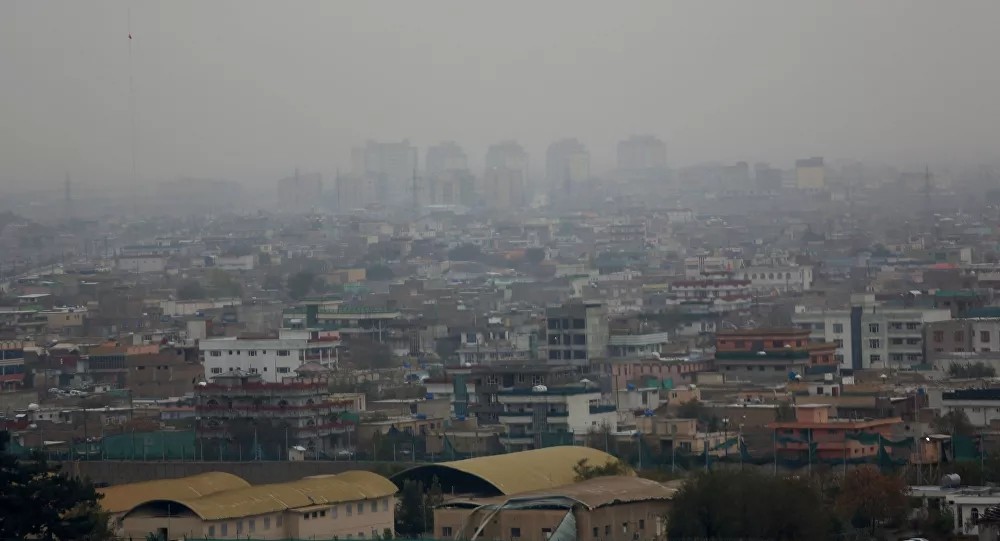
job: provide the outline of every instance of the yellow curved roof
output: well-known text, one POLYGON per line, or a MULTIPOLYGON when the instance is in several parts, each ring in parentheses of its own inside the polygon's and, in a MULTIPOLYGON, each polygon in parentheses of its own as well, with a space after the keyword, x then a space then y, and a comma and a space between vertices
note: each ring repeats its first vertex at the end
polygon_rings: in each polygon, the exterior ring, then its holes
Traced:
POLYGON ((157 500, 170 500, 182 502, 196 499, 222 492, 246 488, 250 486, 248 482, 237 476, 222 472, 210 472, 188 477, 158 480, 107 487, 98 489, 103 496, 99 503, 106 512, 117 513, 128 511, 140 505, 157 500))
POLYGON ((387 479, 370 472, 357 471, 333 475, 315 476, 287 483, 254 486, 213 494, 201 498, 177 501, 190 509, 204 520, 217 520, 250 516, 317 505, 330 505, 343 502, 378 498, 393 495, 397 490, 396 486, 387 479))
MULTIPOLYGON (((409 471, 427 467, 446 467, 476 476, 493 485, 505 495, 550 488, 574 483, 576 475, 573 468, 582 458, 592 465, 603 465, 610 461, 617 461, 614 456, 599 450, 581 446, 558 446, 534 450, 466 459, 413 468, 409 471)), ((403 477, 407 471, 396 475, 403 477)))
POLYGON ((334 475, 319 475, 305 478, 308 479, 318 479, 330 477, 334 477, 338 480, 353 484, 370 498, 382 497, 387 494, 395 494, 398 490, 396 486, 388 479, 382 476, 372 472, 363 470, 353 470, 334 475))

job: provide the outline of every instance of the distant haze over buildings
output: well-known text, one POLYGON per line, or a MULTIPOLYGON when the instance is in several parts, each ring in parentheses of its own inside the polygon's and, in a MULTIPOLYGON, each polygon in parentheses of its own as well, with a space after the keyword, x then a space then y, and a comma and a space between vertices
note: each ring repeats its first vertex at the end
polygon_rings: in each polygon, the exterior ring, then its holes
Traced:
MULTIPOLYGON (((587 165, 578 154, 563 163, 572 173, 600 174, 617 166, 617 144, 633 135, 652 134, 665 143, 669 167, 712 161, 795 168, 795 160, 811 156, 909 165, 993 162, 1000 133, 1000 72, 994 70, 1000 3, 991 0, 854 2, 782 0, 724 3, 651 0, 625 3, 579 0, 501 2, 428 1, 386 4, 366 2, 175 1, 150 3, 11 0, 0 4, 0 73, 4 73, 0 115, 0 191, 60 186, 68 170, 78 186, 130 186, 151 195, 154 182, 186 178, 228 179, 268 190, 297 167, 333 179, 337 173, 357 174, 357 150, 370 141, 409 143, 420 164, 452 170, 460 158, 441 142, 455 141, 475 177, 482 177, 489 146, 514 139, 528 152, 531 177, 544 182, 549 144, 575 137, 590 155, 587 165)), ((398 191, 410 166, 408 154, 390 163, 363 165, 385 169, 390 182, 381 188, 398 191)), ((504 174, 502 192, 517 191, 517 177, 504 174)), ((468 179, 451 174, 440 186, 462 185, 468 179)), ((438 198, 461 197, 442 187, 438 198)), ((819 182, 803 169, 800 182, 819 182)), ((641 160, 660 160, 651 149, 641 160)))

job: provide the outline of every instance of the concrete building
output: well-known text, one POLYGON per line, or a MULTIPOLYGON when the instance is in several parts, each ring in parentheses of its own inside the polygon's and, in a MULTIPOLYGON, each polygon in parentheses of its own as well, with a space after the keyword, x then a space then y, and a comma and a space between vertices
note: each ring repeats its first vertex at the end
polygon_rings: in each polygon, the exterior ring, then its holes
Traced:
POLYGON ((501 167, 488 167, 485 172, 483 180, 483 194, 485 203, 491 208, 501 210, 510 210, 522 208, 526 203, 526 197, 525 174, 523 170, 501 167))
POLYGON ((352 174, 358 178, 373 178, 375 183, 375 200, 382 203, 408 203, 412 197, 412 181, 418 165, 417 149, 406 139, 400 142, 386 143, 368 141, 364 147, 356 148, 352 151, 352 174))
POLYGON ((536 386, 541 385, 552 388, 579 384, 581 371, 578 367, 567 365, 548 365, 532 361, 528 362, 483 365, 479 366, 448 368, 447 373, 448 380, 454 381, 452 399, 456 415, 463 415, 460 411, 465 409, 479 420, 480 425, 492 425, 499 424, 499 415, 506 409, 499 402, 499 392, 514 390, 527 391, 536 386))
MULTIPOLYGON (((339 437, 353 430, 353 425, 340 421, 337 416, 351 405, 347 400, 334 401, 328 400, 328 378, 311 370, 300 370, 296 377, 277 383, 267 383, 257 374, 249 374, 241 371, 229 372, 213 378, 210 383, 195 386, 195 404, 198 438, 210 449, 214 449, 223 441, 243 440, 248 437, 247 428, 252 426, 252 441, 239 441, 240 445, 247 443, 258 445, 262 453, 275 456, 284 456, 287 452, 287 446, 299 446, 320 456, 329 455, 334 449, 342 447, 339 437), (279 447, 286 450, 280 455, 275 450, 279 447)), ((258 449, 248 448, 247 455, 252 457, 258 449)))
MULTIPOLYGON (((796 421, 772 422, 766 427, 774 431, 776 452, 780 458, 804 461, 808 461, 810 454, 809 449, 814 446, 812 453, 812 460, 829 462, 858 460, 878 456, 880 451, 879 439, 892 437, 894 429, 904 422, 899 418, 851 420, 834 418, 830 414, 832 406, 824 404, 804 404, 795 407, 796 421)), ((909 449, 904 451, 909 455, 909 449)))
POLYGON ((813 267, 808 265, 776 265, 772 266, 747 266, 734 273, 734 277, 749 281, 751 290, 760 295, 775 295, 781 293, 808 291, 812 289, 813 281, 813 267))
POLYGON ((425 169, 428 176, 432 176, 449 171, 468 171, 468 162, 466 154, 462 148, 454 141, 447 141, 434 146, 428 147, 426 152, 425 169))
POLYGON ((548 307, 546 311, 546 332, 547 356, 549 364, 571 364, 577 366, 588 366, 592 360, 605 357, 609 334, 607 310, 603 303, 587 301, 570 303, 548 307))
POLYGON ((121 485, 99 489, 104 496, 99 503, 114 519, 118 536, 125 538, 145 539, 151 533, 162 539, 197 538, 216 539, 371 539, 393 530, 395 509, 393 497, 398 488, 385 478, 367 471, 349 471, 335 475, 320 475, 286 483, 252 486, 232 474, 215 472, 179 479, 168 479, 121 485))
POLYGON ((14 390, 20 387, 24 382, 25 372, 23 343, 20 341, 0 341, 0 390, 5 391, 14 390))
POLYGON ((715 368, 728 378, 762 382, 775 382, 786 381, 792 376, 835 372, 838 367, 834 354, 836 346, 832 343, 810 341, 810 331, 802 329, 750 329, 746 330, 718 331, 716 337, 715 368))
POLYGON ((321 174, 317 173, 300 175, 297 168, 293 176, 281 179, 277 183, 278 208, 283 212, 300 213, 317 209, 323 198, 323 184, 321 174))
POLYGON ((497 392, 497 401, 503 408, 498 420, 505 428, 505 434, 501 436, 500 442, 508 452, 528 450, 550 446, 556 443, 571 444, 591 431, 605 426, 617 430, 617 408, 611 404, 602 404, 602 393, 595 387, 583 386, 552 388, 537 386, 531 389, 514 389, 497 392))
POLYGON ((918 365, 925 362, 924 324, 951 319, 950 311, 946 309, 904 308, 885 307, 876 303, 874 295, 868 294, 851 295, 851 308, 838 310, 807 310, 797 308, 792 317, 794 324, 811 332, 811 338, 835 343, 837 347, 836 354, 842 368, 853 369, 881 368, 918 365))
POLYGON ((584 181, 589 180, 590 176, 590 154, 586 147, 578 140, 574 139, 564 139, 554 142, 548 147, 546 157, 546 180, 549 189, 556 192, 584 181))
POLYGON ((626 331, 612 331, 608 340, 607 356, 611 358, 631 358, 657 356, 666 352, 669 342, 669 332, 646 332, 634 333, 626 331))
POLYGON ((546 541, 552 539, 619 541, 665 539, 666 529, 665 518, 676 490, 654 481, 628 476, 613 476, 596 478, 560 487, 491 498, 465 498, 451 499, 434 509, 435 537, 443 539, 514 539, 526 541, 546 541))
POLYGON ((149 273, 163 273, 166 269, 166 257, 155 255, 137 255, 135 256, 120 256, 115 260, 116 269, 125 272, 138 274, 149 273))
POLYGON ((663 173, 667 166, 667 148, 665 143, 657 137, 650 135, 633 135, 627 139, 619 142, 617 146, 617 166, 620 171, 633 174, 663 173))
POLYGON ((924 341, 926 345, 928 360, 932 363, 944 353, 985 353, 1000 352, 1000 318, 991 317, 989 318, 967 318, 932 322, 925 325, 924 332, 924 341))
POLYGON ((823 157, 813 157, 809 158, 801 159, 795 161, 795 168, 796 188, 804 190, 823 190, 826 186, 826 169, 823 157))
MULTIPOLYGON (((204 366, 204 376, 206 380, 228 373, 240 371, 249 374, 259 374, 264 382, 276 383, 293 376, 296 369, 304 363, 314 361, 324 366, 336 366, 337 360, 336 347, 340 342, 317 337, 316 339, 298 337, 280 337, 276 339, 249 339, 236 337, 202 340, 199 344, 204 366)), ((285 331, 283 335, 288 336, 289 332, 285 331)))
POLYGON ((959 389, 951 390, 931 389, 928 393, 928 406, 943 415, 955 411, 963 412, 974 426, 985 428, 1000 420, 1000 389, 984 388, 980 389, 959 389))

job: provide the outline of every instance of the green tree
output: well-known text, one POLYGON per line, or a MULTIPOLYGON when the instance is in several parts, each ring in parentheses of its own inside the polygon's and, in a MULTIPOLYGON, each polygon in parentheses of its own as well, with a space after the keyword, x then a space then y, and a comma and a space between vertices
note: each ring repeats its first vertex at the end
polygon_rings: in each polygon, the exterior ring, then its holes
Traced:
POLYGON ((527 248, 525 251, 525 260, 529 263, 535 265, 539 264, 545 260, 546 254, 544 248, 539 248, 535 247, 533 248, 527 248))
POLYGON ((591 465, 587 459, 581 459, 574 465, 573 469, 575 476, 577 482, 598 477, 627 475, 630 470, 622 461, 616 459, 607 461, 604 465, 591 465))
POLYGON ((379 343, 367 338, 357 337, 350 339, 347 343, 347 351, 350 362, 357 368, 388 368, 395 365, 395 360, 391 350, 387 345, 379 343))
POLYGON ((442 487, 437 476, 433 476, 429 489, 428 489, 424 499, 425 521, 425 531, 433 531, 434 527, 434 518, 433 511, 435 507, 443 503, 444 499, 442 487))
POLYGON ((974 431, 974 427, 963 410, 955 409, 936 417, 933 422, 934 429, 940 433, 955 436, 965 436, 972 435, 974 431))
POLYGON ((843 517, 849 520, 854 526, 867 529, 873 535, 878 527, 898 522, 905 518, 908 506, 907 501, 908 486, 901 476, 881 473, 876 467, 865 466, 850 470, 843 479, 836 502, 836 507, 843 517))
POLYGON ((819 491, 805 479, 778 477, 756 471, 714 470, 710 472, 700 472, 688 480, 674 497, 668 517, 667 539, 765 539, 778 541, 821 540, 835 539, 834 518, 824 503, 819 491))
POLYGON ((397 506, 396 517, 396 530, 399 534, 412 537, 417 536, 426 532, 426 526, 424 506, 424 487, 420 481, 408 480, 404 482, 397 506))
POLYGON ((481 249, 476 245, 467 243, 452 248, 448 253, 448 259, 452 261, 473 261, 479 259, 482 255, 481 249))
POLYGON ((975 363, 957 363, 953 362, 948 366, 948 375, 955 378, 989 378, 996 377, 996 372, 995 368, 980 361, 975 363))
POLYGON ((315 289, 316 275, 310 271, 300 271, 289 276, 287 280, 287 285, 288 295, 295 300, 301 300, 311 293, 315 289))
POLYGON ((198 281, 191 279, 183 281, 178 287, 176 294, 178 299, 183 300, 205 299, 207 295, 205 290, 201 284, 198 281))
POLYGON ((93 541, 112 539, 114 535, 109 531, 107 514, 101 511, 98 502, 100 497, 93 485, 61 472, 58 466, 50 466, 42 455, 38 454, 22 461, 7 452, 11 435, 3 430, 0 434, 0 488, 0 535, 0 539, 82 540, 93 541))
POLYGON ((209 274, 209 282, 216 295, 223 297, 240 297, 242 294, 242 286, 239 281, 235 279, 233 275, 228 272, 218 269, 213 269, 209 274))

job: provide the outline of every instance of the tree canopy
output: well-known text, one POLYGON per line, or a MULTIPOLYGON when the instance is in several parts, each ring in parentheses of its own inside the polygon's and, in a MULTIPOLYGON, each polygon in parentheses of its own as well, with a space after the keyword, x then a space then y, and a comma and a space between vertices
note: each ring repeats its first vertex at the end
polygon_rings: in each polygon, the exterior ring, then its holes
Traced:
POLYGON ((180 300, 193 300, 206 298, 207 294, 203 286, 196 280, 189 279, 180 284, 177 289, 177 298, 180 300))
POLYGON ((996 369, 982 361, 974 363, 951 363, 948 368, 948 375, 955 378, 989 378, 996 377, 996 369))
POLYGON ((61 472, 58 467, 49 465, 41 454, 22 460, 7 452, 11 436, 5 431, 0 431, 0 488, 0 539, 15 539, 76 540, 95 541, 113 538, 108 526, 108 516, 100 510, 98 503, 100 496, 92 485, 61 472))
POLYGON ((288 277, 287 284, 288 295, 293 299, 298 300, 304 298, 313 291, 316 285, 317 277, 312 271, 304 270, 293 274, 288 277))
POLYGON ((974 428, 964 411, 955 409, 936 417, 933 422, 933 426, 935 430, 941 433, 956 436, 966 436, 970 435, 974 432, 974 428))
POLYGON ((765 539, 779 541, 820 540, 835 538, 836 522, 828 506, 824 505, 820 492, 805 479, 778 477, 754 471, 715 470, 710 472, 702 472, 689 479, 675 497, 668 518, 668 539, 765 539))
POLYGON ((598 477, 626 475, 630 469, 621 461, 616 459, 607 461, 604 465, 591 465, 587 459, 581 459, 574 465, 573 470, 575 474, 575 479, 577 482, 598 477))

